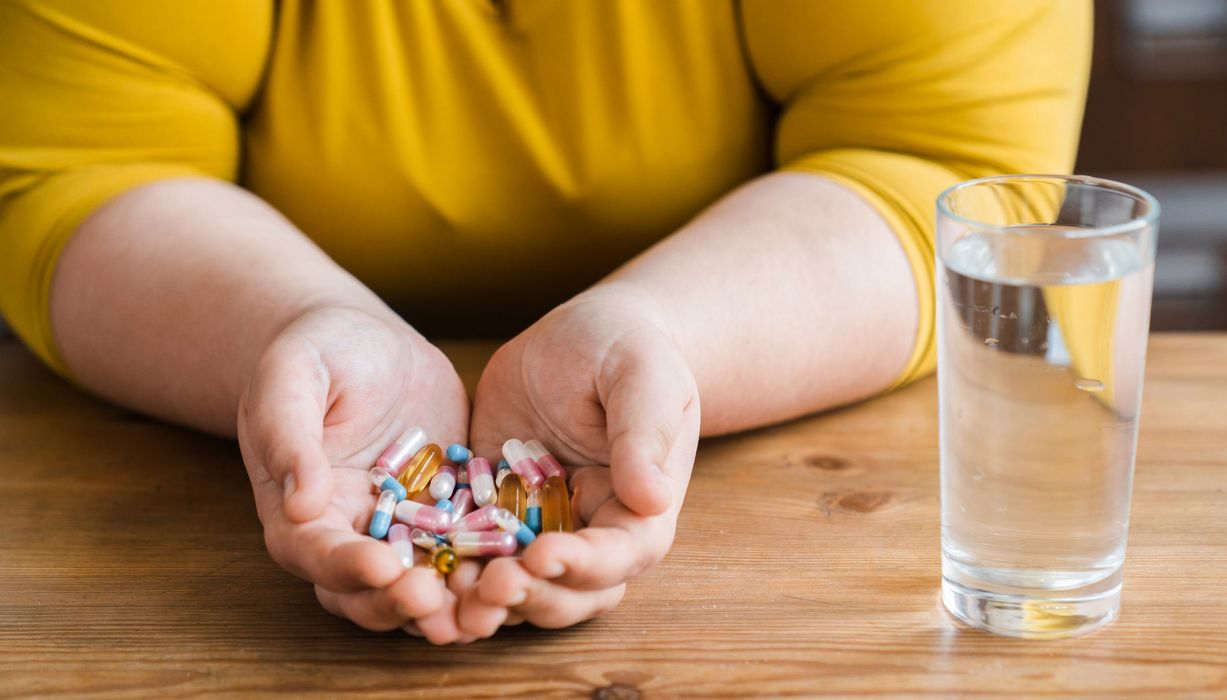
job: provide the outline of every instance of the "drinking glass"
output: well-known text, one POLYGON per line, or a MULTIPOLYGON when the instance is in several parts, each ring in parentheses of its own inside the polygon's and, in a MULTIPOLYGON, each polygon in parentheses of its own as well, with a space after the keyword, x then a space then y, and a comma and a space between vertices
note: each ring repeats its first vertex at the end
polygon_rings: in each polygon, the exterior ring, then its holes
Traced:
POLYGON ((1153 196, 1125 184, 1081 176, 1011 175, 965 181, 938 196, 936 280, 941 470, 942 600, 948 611, 968 625, 998 634, 1028 638, 1057 638, 1086 633, 1112 622, 1119 610, 1150 308, 1159 207, 1153 196))

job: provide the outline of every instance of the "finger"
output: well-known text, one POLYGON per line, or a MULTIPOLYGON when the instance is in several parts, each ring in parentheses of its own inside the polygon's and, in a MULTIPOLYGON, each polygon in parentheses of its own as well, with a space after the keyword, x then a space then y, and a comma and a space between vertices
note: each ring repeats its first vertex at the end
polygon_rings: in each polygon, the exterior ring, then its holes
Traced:
POLYGON ((631 510, 643 516, 653 516, 666 512, 673 502, 673 486, 665 474, 668 458, 681 429, 683 414, 691 398, 683 377, 689 376, 686 367, 677 367, 676 352, 665 339, 647 341, 664 346, 636 353, 612 363, 608 378, 602 377, 608 388, 601 396, 605 408, 610 449, 610 465, 613 488, 619 499, 631 510))
MULTIPOLYGON (((588 527, 573 533, 547 533, 538 538, 524 553, 522 560, 524 568, 532 574, 560 585, 581 590, 599 590, 619 584, 639 574, 662 559, 672 543, 673 530, 671 526, 654 524, 631 531, 618 527, 588 527)), ((617 503, 611 501, 609 506, 620 507, 617 503)))
POLYGON ((464 593, 475 584, 482 570, 482 565, 478 562, 471 559, 462 559, 457 567, 446 579, 447 588, 459 598, 463 597, 464 593))
POLYGON ((584 526, 591 522, 598 508, 615 497, 613 491, 609 469, 602 467, 583 467, 573 471, 570 480, 573 514, 580 522, 584 526))
POLYGON ((296 574, 329 590, 340 592, 352 592, 368 588, 385 588, 400 578, 404 569, 396 554, 386 544, 325 522, 318 521, 304 525, 281 527, 274 525, 266 528, 266 544, 275 561, 296 574))
POLYGON ((317 597, 326 609, 344 617, 367 629, 375 631, 385 631, 408 625, 416 619, 433 615, 443 607, 445 600, 443 585, 433 573, 423 568, 415 568, 404 572, 402 577, 387 589, 366 589, 361 591, 344 593, 330 590, 316 584, 317 597))
POLYGON ((509 612, 505 606, 486 603, 482 598, 478 587, 473 586, 462 596, 458 609, 458 621, 460 628, 464 633, 472 635, 478 638, 486 638, 491 636, 508 620, 509 612))
MULTIPOLYGON (((620 583, 608 588, 594 591, 577 591, 533 576, 522 566, 501 566, 495 569, 492 562, 484 573, 477 589, 480 598, 488 606, 512 607, 516 613, 538 627, 555 628, 569 626, 598 615, 615 607, 624 594, 626 584, 620 583)), ((514 560, 508 559, 509 564, 519 564, 514 560)))
MULTIPOLYGON (((327 505, 332 489, 331 465, 322 447, 322 434, 328 388, 327 372, 320 357, 305 344, 298 346, 283 341, 267 353, 261 360, 243 404, 244 410, 239 422, 240 438, 246 462, 261 464, 268 476, 281 485, 284 516, 294 522, 305 522, 320 516, 327 505)), ((253 475, 254 484, 260 475, 253 475)))
POLYGON ((457 623, 456 617, 458 598, 448 590, 443 590, 443 603, 435 613, 416 619, 417 627, 430 642, 437 645, 451 644, 461 641, 464 636, 457 623))
POLYGON ((345 618, 366 629, 373 631, 386 631, 401 627, 408 619, 395 614, 393 609, 382 595, 382 591, 372 590, 350 593, 340 593, 315 585, 316 595, 322 606, 334 614, 345 618))
POLYGON ((444 585, 433 569, 417 566, 409 569, 392 585, 383 591, 397 615, 408 620, 432 615, 442 608, 446 599, 444 585))

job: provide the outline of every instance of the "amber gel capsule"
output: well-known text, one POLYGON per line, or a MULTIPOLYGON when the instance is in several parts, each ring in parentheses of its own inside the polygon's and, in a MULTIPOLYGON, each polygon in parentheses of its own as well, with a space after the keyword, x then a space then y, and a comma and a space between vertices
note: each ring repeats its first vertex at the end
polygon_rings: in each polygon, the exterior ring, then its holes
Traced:
POLYGON ((520 477, 515 474, 509 474, 504 480, 498 491, 497 505, 509 511, 519 519, 524 521, 527 508, 527 493, 520 477))
POLYGON ((565 481, 557 476, 552 476, 546 480, 541 490, 542 532, 569 532, 573 531, 570 497, 565 481))
POLYGON ((458 562, 458 558, 457 554, 451 547, 445 546, 439 546, 434 549, 431 556, 432 563, 437 571, 441 575, 446 575, 452 573, 456 569, 458 562))
POLYGON ((443 461, 442 451, 437 444, 431 443, 421 448, 413 457, 398 476, 398 480, 405 486, 410 498, 425 489, 439 468, 443 461))

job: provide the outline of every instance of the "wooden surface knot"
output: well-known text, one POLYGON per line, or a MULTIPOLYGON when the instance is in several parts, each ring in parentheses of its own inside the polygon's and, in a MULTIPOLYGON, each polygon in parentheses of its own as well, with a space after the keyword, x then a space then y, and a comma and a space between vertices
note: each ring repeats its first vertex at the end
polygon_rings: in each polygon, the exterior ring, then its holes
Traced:
POLYGON ((638 700, 641 696, 640 691, 633 687, 619 683, 612 683, 608 686, 594 689, 591 697, 595 700, 638 700))
POLYGON ((820 499, 820 506, 825 516, 829 516, 832 511, 837 510, 863 514, 880 510, 890 504, 894 499, 894 495, 888 491, 874 490, 854 491, 826 492, 820 499))
POLYGON ((842 471, 847 469, 852 466, 848 460, 830 455, 811 455, 803 458, 802 460, 805 465, 827 471, 842 471))

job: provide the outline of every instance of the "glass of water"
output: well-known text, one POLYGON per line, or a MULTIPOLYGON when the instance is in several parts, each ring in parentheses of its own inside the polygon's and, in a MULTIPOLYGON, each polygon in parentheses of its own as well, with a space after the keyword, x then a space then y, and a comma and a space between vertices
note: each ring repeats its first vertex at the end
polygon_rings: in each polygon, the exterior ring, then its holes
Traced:
POLYGON ((1058 638, 1089 632, 1114 620, 1119 609, 1149 319, 1159 207, 1153 196, 1128 185, 1080 176, 1011 175, 968 181, 946 190, 938 199, 937 244, 938 363, 940 407, 943 604, 953 615, 971 626, 999 634, 1027 638, 1058 638))

